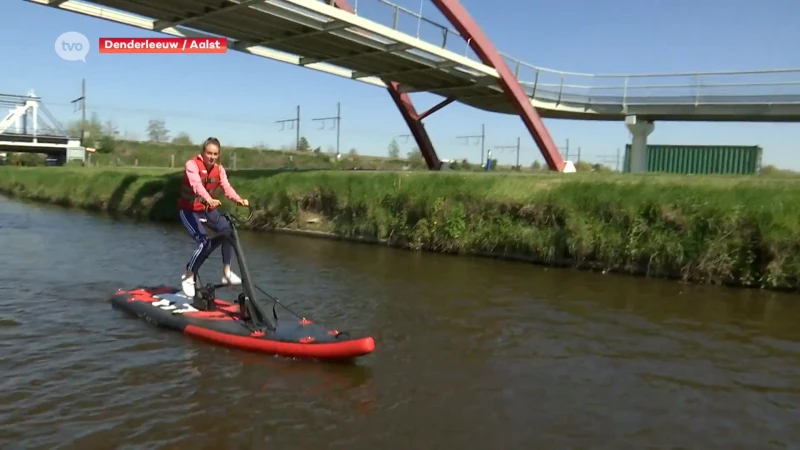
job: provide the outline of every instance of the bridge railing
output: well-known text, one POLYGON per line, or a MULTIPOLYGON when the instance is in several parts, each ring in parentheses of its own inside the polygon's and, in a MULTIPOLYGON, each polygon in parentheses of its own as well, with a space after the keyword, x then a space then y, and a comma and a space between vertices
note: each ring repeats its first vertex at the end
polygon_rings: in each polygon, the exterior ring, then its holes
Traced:
MULTIPOLYGON (((508 55, 501 53, 510 69, 521 82, 529 97, 554 104, 587 105, 690 105, 713 104, 800 104, 800 68, 787 69, 694 73, 652 74, 593 74, 562 71, 535 66, 508 55)), ((416 11, 388 0, 348 0, 358 15, 474 60, 481 61, 456 29, 428 17, 441 15, 433 5, 424 1, 419 3, 416 11)), ((331 5, 333 0, 318 0, 331 5)))
POLYGON ((751 71, 656 74, 590 74, 566 72, 542 68, 513 60, 516 65, 512 66, 529 97, 550 103, 579 105, 698 105, 763 104, 767 103, 784 104, 800 104, 800 69, 755 70, 751 71))

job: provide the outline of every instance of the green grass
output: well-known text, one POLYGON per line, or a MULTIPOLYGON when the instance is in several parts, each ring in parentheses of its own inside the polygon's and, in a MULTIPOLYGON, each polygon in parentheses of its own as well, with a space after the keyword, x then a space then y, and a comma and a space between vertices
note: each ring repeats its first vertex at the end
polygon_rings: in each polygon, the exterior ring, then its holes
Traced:
MULTIPOLYGON (((272 150, 223 146, 222 156, 223 164, 228 168, 255 168, 266 169, 289 168, 318 169, 342 169, 347 170, 357 167, 364 169, 399 170, 406 164, 404 160, 356 155, 344 155, 338 162, 331 154, 321 153, 272 150)), ((104 167, 140 166, 145 167, 169 167, 174 163, 179 169, 186 160, 198 154, 200 150, 198 145, 163 144, 129 141, 117 141, 113 153, 96 153, 91 156, 92 164, 104 167)))
MULTIPOLYGON (((240 193, 251 200, 256 211, 251 229, 288 228, 329 232, 342 236, 375 239, 414 249, 461 253, 484 253, 520 257, 546 264, 573 266, 694 281, 780 289, 797 289, 800 273, 800 178, 656 175, 564 174, 543 173, 534 175, 412 172, 274 171, 230 171, 231 180, 240 193)), ((175 208, 181 172, 167 169, 29 168, 0 167, 0 192, 30 199, 156 220, 177 220, 175 208)))

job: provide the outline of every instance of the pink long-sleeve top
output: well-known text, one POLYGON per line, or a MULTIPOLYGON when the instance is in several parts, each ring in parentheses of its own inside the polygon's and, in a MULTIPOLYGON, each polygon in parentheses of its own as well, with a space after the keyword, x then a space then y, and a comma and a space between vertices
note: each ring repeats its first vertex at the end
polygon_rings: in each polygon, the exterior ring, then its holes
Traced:
MULTIPOLYGON (((187 177, 195 195, 199 196, 208 202, 213 198, 204 187, 197 164, 193 159, 186 162, 185 166, 185 170, 187 177)), ((219 170, 220 184, 226 197, 237 202, 241 201, 241 198, 231 185, 227 177, 225 169, 220 164, 218 167, 219 170)))

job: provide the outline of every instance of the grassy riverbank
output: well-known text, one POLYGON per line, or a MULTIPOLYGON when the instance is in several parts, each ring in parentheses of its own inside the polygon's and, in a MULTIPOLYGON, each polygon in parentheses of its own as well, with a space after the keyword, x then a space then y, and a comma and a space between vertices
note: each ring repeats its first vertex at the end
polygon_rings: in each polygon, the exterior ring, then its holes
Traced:
MULTIPOLYGON (((687 281, 792 289, 800 287, 800 182, 793 178, 731 177, 689 177, 658 175, 633 176, 588 174, 497 175, 446 173, 359 173, 335 171, 231 171, 231 178, 238 191, 251 200, 257 213, 248 227, 255 229, 279 228, 333 233, 340 236, 376 240, 415 249, 449 252, 506 255, 552 265, 565 265, 655 276, 678 277, 687 281)), ((175 205, 181 173, 158 169, 32 168, 0 167, 0 192, 22 198, 154 220, 176 220, 175 205)))

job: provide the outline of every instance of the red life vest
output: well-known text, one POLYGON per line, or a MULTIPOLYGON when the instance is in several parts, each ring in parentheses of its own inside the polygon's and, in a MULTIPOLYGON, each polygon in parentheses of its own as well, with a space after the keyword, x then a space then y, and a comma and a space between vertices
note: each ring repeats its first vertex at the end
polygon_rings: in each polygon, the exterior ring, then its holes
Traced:
MULTIPOLYGON (((197 212, 204 211, 207 206, 211 210, 216 209, 205 204, 201 197, 195 195, 188 179, 188 176, 184 173, 179 200, 178 201, 178 208, 182 210, 189 210, 197 212)), ((220 173, 218 164, 215 164, 212 169, 208 172, 202 158, 199 154, 191 160, 197 165, 203 185, 210 195, 214 197, 215 193, 220 186, 220 173)))

